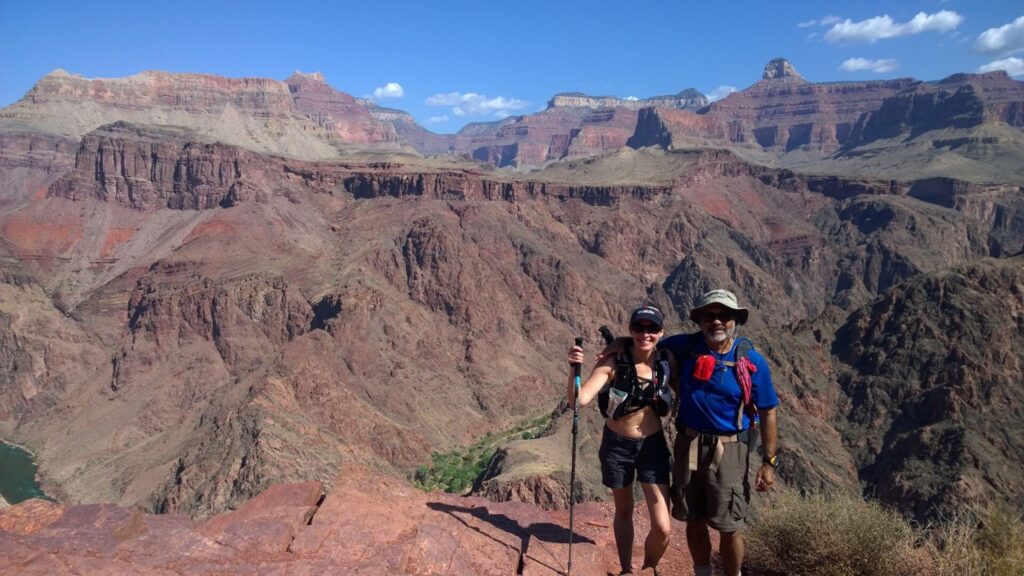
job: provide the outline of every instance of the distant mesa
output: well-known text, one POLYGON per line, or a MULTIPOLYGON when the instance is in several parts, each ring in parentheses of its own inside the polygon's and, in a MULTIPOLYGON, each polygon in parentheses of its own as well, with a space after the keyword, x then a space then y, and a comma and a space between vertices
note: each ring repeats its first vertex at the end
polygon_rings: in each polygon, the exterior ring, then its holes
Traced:
POLYGON ((304 78, 321 82, 325 82, 324 75, 320 71, 309 73, 305 73, 298 70, 294 70, 292 77, 297 77, 304 78))
POLYGON ((794 79, 805 80, 797 71, 793 65, 785 58, 774 58, 767 63, 764 69, 762 78, 765 80, 794 79))
POLYGON ((641 99, 629 99, 610 96, 592 96, 578 92, 573 92, 556 94, 548 103, 548 109, 561 107, 576 108, 623 108, 631 110, 637 110, 653 106, 672 108, 683 110, 696 111, 706 106, 710 102, 705 95, 693 88, 689 88, 674 95, 657 96, 641 99))

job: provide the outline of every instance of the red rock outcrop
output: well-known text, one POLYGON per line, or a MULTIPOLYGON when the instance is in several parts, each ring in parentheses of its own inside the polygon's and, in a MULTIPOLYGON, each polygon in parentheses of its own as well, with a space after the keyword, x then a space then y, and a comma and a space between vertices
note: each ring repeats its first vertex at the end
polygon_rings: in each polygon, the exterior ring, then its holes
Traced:
MULTIPOLYGON (((321 484, 314 482, 273 486, 235 510, 199 523, 179 515, 151 515, 111 505, 59 506, 35 499, 0 511, 0 572, 25 575, 120 574, 164 575, 311 574, 425 575, 431 574, 543 576, 566 573, 569 554, 568 516, 564 511, 551 513, 527 505, 420 492, 405 484, 356 467, 347 467, 325 496, 321 484)), ((579 504, 573 516, 572 573, 597 576, 618 571, 608 505, 579 504)), ((690 561, 681 537, 675 537, 660 568, 690 575, 690 561)), ((636 512, 639 535, 647 530, 645 509, 636 512)), ((642 537, 634 551, 635 563, 642 557, 642 537)))
POLYGON ((918 83, 911 79, 864 82, 834 83, 810 83, 803 79, 787 61, 778 58, 767 65, 762 80, 747 88, 712 103, 698 114, 689 114, 663 109, 652 110, 641 116, 631 146, 661 145, 692 146, 696 143, 738 144, 751 145, 779 154, 799 149, 809 149, 823 155, 831 154, 846 143, 854 126, 862 114, 879 109, 884 100, 918 83))
POLYGON ((635 129, 637 111, 625 108, 596 109, 572 107, 552 107, 538 114, 513 117, 494 123, 479 123, 467 125, 454 136, 452 147, 453 151, 469 154, 472 158, 500 166, 524 167, 541 165, 552 160, 613 151, 624 146, 635 129))
POLYGON ((817 174, 841 174, 851 176, 885 176, 903 180, 939 176, 982 182, 1019 180, 1022 175, 1019 143, 1024 105, 1024 83, 1010 79, 1004 72, 954 75, 937 82, 922 82, 910 79, 838 83, 811 83, 804 80, 786 60, 778 59, 767 64, 763 79, 742 91, 733 93, 694 114, 663 108, 641 109, 635 134, 628 140, 631 147, 656 146, 664 148, 725 147, 755 162, 779 165, 817 174))
POLYGON ((399 139, 395 128, 389 123, 379 121, 367 108, 350 95, 336 90, 329 86, 320 73, 306 74, 296 72, 284 81, 288 86, 298 110, 310 118, 326 131, 331 137, 341 142, 359 144, 396 143, 399 139))
POLYGON ((0 209, 32 199, 42 197, 50 184, 70 169, 73 165, 75 151, 78 145, 76 140, 29 131, 0 130, 0 182, 4 182, 0 189, 0 209))
POLYGON ((674 96, 662 96, 639 100, 628 100, 611 97, 594 97, 579 93, 558 94, 549 101, 547 109, 537 114, 513 117, 498 122, 469 124, 450 139, 451 151, 467 154, 474 159, 500 166, 525 167, 538 166, 553 160, 592 156, 617 150, 625 145, 636 129, 638 111, 651 106, 662 106, 695 111, 707 105, 707 98, 691 88, 674 96))
MULTIPOLYGON (((933 130, 970 128, 986 122, 996 122, 1024 129, 1024 84, 1013 80, 1003 71, 984 74, 957 74, 936 83, 920 83, 897 95, 886 98, 877 109, 866 112, 853 127, 846 148, 851 149, 879 140, 904 135, 917 136, 933 130)), ((937 146, 957 147, 971 142, 969 136, 959 140, 947 138, 938 142, 937 146)), ((993 139, 985 144, 996 144, 998 139, 993 139)))
POLYGON ((244 201, 266 201, 270 191, 266 190, 265 161, 256 154, 234 146, 196 143, 187 132, 165 129, 154 129, 121 123, 116 123, 86 135, 82 140, 75 162, 75 169, 50 187, 49 195, 74 200, 90 198, 119 204, 141 210, 160 208, 199 210, 231 205, 244 201))
POLYGON ((426 129, 417 123, 413 117, 405 111, 389 108, 380 107, 371 101, 360 101, 374 118, 380 122, 389 123, 397 133, 399 141, 410 146, 422 154, 446 154, 451 152, 451 143, 454 136, 450 134, 437 134, 426 129))

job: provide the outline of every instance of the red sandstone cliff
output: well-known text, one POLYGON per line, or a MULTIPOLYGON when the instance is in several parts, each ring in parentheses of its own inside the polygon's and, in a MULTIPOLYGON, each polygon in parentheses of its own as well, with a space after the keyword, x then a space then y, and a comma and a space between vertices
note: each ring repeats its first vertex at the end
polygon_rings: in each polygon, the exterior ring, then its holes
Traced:
POLYGON ((399 139, 395 128, 389 123, 379 121, 367 108, 351 96, 331 88, 320 74, 304 74, 296 72, 284 81, 288 86, 298 110, 322 127, 332 138, 344 143, 363 144, 386 143, 397 143, 399 139))

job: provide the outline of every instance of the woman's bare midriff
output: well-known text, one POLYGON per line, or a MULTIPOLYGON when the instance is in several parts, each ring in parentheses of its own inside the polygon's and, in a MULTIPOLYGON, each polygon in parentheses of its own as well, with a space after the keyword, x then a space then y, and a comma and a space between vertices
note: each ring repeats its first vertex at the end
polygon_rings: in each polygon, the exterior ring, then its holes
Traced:
POLYGON ((621 436, 633 439, 638 439, 646 437, 658 432, 662 429, 662 420, 655 413, 652 407, 648 406, 638 411, 616 420, 609 418, 606 420, 606 424, 610 430, 621 436))

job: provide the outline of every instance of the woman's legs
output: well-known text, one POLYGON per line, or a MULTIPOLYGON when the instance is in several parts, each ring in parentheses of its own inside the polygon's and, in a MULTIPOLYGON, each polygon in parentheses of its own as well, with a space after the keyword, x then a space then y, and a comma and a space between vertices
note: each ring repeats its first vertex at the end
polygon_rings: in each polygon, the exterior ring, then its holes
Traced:
POLYGON ((668 547, 671 531, 671 527, 668 503, 668 486, 664 484, 657 484, 641 483, 647 505, 650 518, 651 529, 645 541, 645 552, 643 568, 656 567, 668 547))
POLYGON ((613 529, 622 573, 632 573, 632 552, 634 536, 633 521, 633 514, 634 504, 632 483, 620 488, 612 489, 615 509, 613 524, 613 529))

